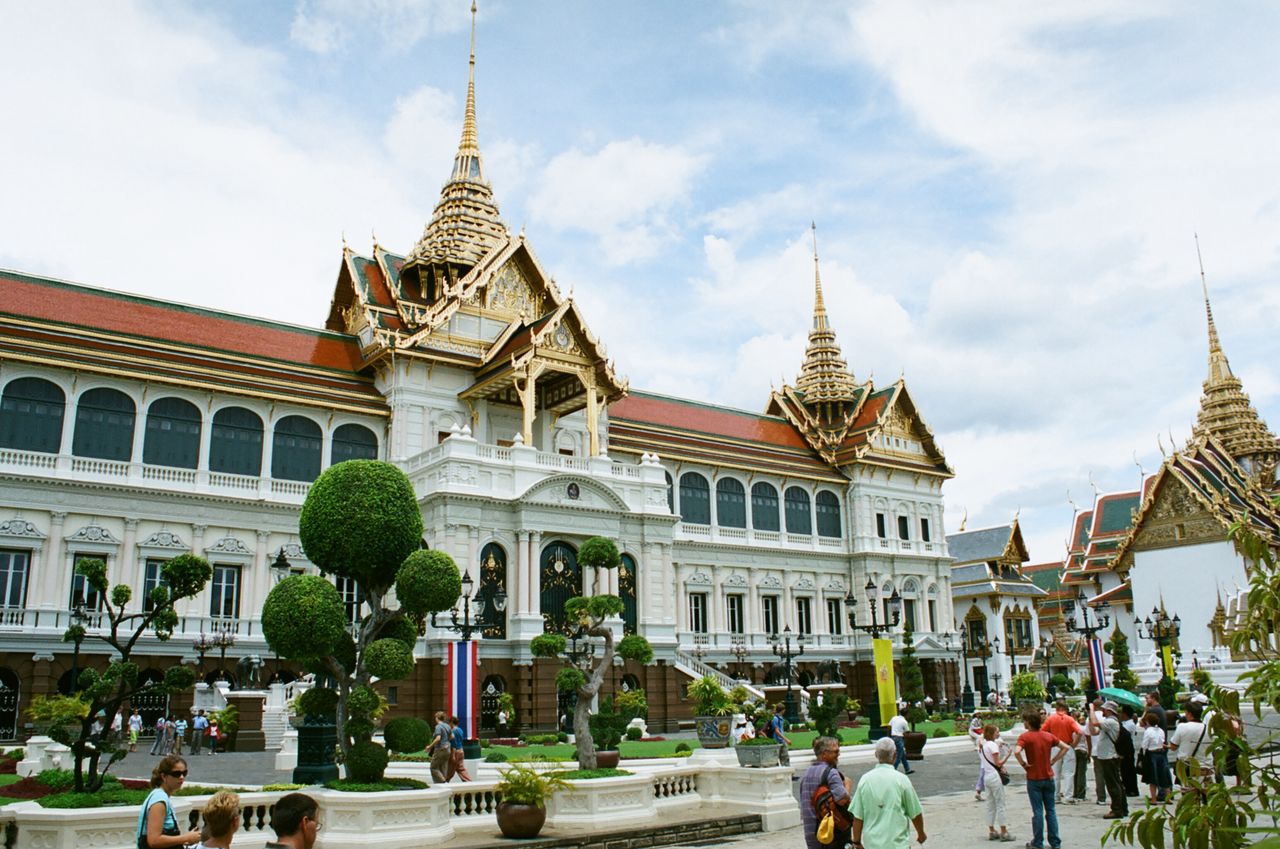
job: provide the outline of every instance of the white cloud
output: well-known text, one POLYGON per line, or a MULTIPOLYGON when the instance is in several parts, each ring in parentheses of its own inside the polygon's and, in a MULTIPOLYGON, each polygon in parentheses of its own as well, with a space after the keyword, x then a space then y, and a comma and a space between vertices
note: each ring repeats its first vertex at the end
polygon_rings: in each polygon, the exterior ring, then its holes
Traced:
POLYGON ((404 53, 429 35, 459 31, 469 23, 469 7, 463 3, 446 0, 299 0, 290 30, 290 39, 304 49, 320 54, 327 54, 344 49, 350 40, 371 32, 393 53, 404 53))
POLYGON ((606 260, 612 264, 624 264, 653 256, 674 233, 678 224, 672 217, 675 210, 687 201, 691 186, 705 165, 705 158, 677 145, 665 145, 634 138, 610 142, 592 154, 575 147, 554 157, 545 168, 528 202, 529 211, 540 223, 558 230, 576 230, 596 235, 606 260))

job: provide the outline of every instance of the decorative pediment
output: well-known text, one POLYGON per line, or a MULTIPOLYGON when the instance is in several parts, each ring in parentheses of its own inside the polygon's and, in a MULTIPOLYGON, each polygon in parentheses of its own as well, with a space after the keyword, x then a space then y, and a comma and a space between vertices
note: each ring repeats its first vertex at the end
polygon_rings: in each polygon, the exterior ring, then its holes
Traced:
POLYGON ((803 590, 813 589, 815 586, 814 580, 806 576, 801 578, 793 585, 797 589, 805 589, 803 590))
POLYGON ((764 588, 782 588, 782 581, 777 575, 767 575, 759 581, 758 586, 764 588))
POLYGON ((748 586, 748 580, 744 575, 736 573, 730 575, 724 582, 726 586, 743 587, 748 586))
POLYGON ((627 510, 626 502, 610 489, 592 479, 570 475, 559 475, 534 484, 518 500, 524 504, 545 504, 560 507, 577 507, 615 511, 627 510))
POLYGON ((213 545, 206 547, 206 552, 216 554, 230 554, 252 556, 253 552, 242 542, 238 539, 232 536, 228 535, 216 541, 213 545))
POLYGON ((546 291, 535 291, 533 284, 519 262, 512 258, 502 265, 482 287, 477 287, 469 298, 482 302, 486 310, 516 318, 521 316, 530 317, 544 314, 547 300, 546 291))
POLYGON ((23 519, 15 518, 0 522, 0 536, 37 539, 38 540, 45 539, 46 535, 39 531, 35 524, 23 519))
POLYGON ((1140 551, 1201 542, 1219 541, 1226 538, 1226 529, 1188 485, 1172 473, 1162 474, 1152 494, 1150 505, 1143 513, 1133 531, 1132 550, 1140 551))
POLYGON ((825 586, 826 591, 843 592, 845 591, 845 587, 842 581, 837 578, 831 578, 825 586))
POLYGON ((91 524, 81 528, 66 538, 69 543, 93 543, 111 545, 117 545, 121 544, 107 529, 95 524, 91 524))
POLYGON ((151 535, 138 545, 142 547, 182 550, 188 550, 188 545, 175 533, 168 531, 160 531, 151 535))
POLYGON ((294 560, 309 560, 305 552, 300 544, 291 542, 281 546, 287 559, 294 560))
POLYGON ((711 585, 712 582, 710 577, 706 572, 699 570, 688 576, 685 581, 686 585, 711 585))

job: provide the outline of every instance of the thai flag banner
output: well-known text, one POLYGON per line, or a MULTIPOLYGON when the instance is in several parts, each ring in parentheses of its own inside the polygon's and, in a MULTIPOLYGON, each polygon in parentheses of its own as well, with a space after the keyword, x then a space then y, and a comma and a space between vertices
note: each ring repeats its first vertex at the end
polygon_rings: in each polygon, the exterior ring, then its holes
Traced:
POLYGON ((465 740, 475 738, 478 729, 477 717, 478 705, 477 655, 478 649, 478 641, 455 641, 448 644, 448 696, 449 714, 458 716, 465 740))
POLYGON ((1097 638, 1091 638, 1088 642, 1089 658, 1094 688, 1099 689, 1106 686, 1106 670, 1102 645, 1102 641, 1097 638))

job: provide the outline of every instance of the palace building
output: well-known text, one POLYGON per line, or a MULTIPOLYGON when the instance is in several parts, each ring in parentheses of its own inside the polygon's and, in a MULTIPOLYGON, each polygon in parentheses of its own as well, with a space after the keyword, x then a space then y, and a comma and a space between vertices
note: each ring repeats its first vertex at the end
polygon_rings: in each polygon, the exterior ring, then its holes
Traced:
MULTIPOLYGON (((328 465, 356 458, 382 458, 404 469, 420 498, 428 546, 448 552, 473 579, 487 618, 481 648, 482 726, 491 726, 498 692, 513 693, 521 728, 552 728, 565 706, 553 683, 558 663, 531 658, 530 638, 565 626, 564 601, 583 593, 614 592, 626 602, 618 631, 644 634, 656 648, 654 664, 617 666, 611 685, 646 689, 652 728, 671 728, 689 716, 683 686, 701 673, 746 680, 757 691, 776 671, 770 636, 787 632, 804 640, 798 683, 805 685, 833 663, 865 705, 873 699, 870 641, 850 624, 866 625, 871 603, 883 622, 895 593, 913 636, 934 698, 958 692, 957 656, 942 641, 954 628, 951 562, 944 533, 942 484, 953 474, 901 378, 883 387, 853 377, 827 317, 815 251, 813 326, 796 381, 762 397, 762 412, 749 412, 631 389, 576 303, 559 291, 524 236, 508 230, 485 174, 477 130, 474 27, 464 121, 453 169, 419 241, 400 254, 375 243, 366 254, 343 245, 329 312, 319 327, 303 327, 114 292, 14 271, 0 271, 0 737, 18 739, 28 730, 23 711, 33 696, 69 688, 72 664, 105 665, 107 647, 95 638, 101 602, 73 572, 78 559, 103 558, 112 583, 129 583, 140 605, 169 557, 192 551, 214 564, 213 580, 201 596, 182 603, 180 624, 169 641, 145 640, 135 655, 147 677, 176 662, 199 664, 206 679, 230 675, 240 658, 260 658, 267 678, 287 679, 301 671, 273 657, 260 632, 260 606, 275 582, 290 572, 315 572, 296 536, 298 515, 310 483, 328 465), (624 564, 614 575, 585 574, 576 563, 577 545, 594 534, 617 540, 624 564), (76 659, 62 638, 78 605, 90 634, 76 659), (229 634, 212 654, 195 647, 202 635, 229 634)), ((424 714, 443 705, 446 632, 426 627, 412 679, 382 684, 394 713, 424 714)), ((354 586, 336 581, 354 622, 362 606, 354 586)), ((176 696, 173 704, 145 704, 150 715, 189 704, 176 696)))

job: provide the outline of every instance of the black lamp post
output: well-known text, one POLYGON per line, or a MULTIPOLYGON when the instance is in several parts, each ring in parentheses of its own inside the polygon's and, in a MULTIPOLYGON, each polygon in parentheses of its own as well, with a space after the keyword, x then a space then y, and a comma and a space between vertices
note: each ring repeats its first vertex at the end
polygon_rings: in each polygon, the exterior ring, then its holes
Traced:
MULTIPOLYGON (((450 622, 446 624, 439 623, 434 613, 431 618, 432 627, 457 633, 463 641, 470 641, 475 633, 482 630, 490 625, 486 601, 478 595, 473 598, 474 581, 469 574, 464 574, 461 583, 463 592, 458 605, 463 609, 460 618, 457 606, 450 610, 450 622)), ((499 591, 492 594, 491 601, 495 616, 500 614, 505 610, 506 594, 499 591)))
MULTIPOLYGON (((1088 641, 1095 639, 1097 634, 1110 625, 1110 615, 1093 611, 1093 621, 1090 625, 1090 607, 1087 597, 1082 588, 1075 599, 1068 599, 1064 602, 1065 624, 1068 631, 1082 635, 1088 641), (1080 624, 1076 623, 1075 612, 1077 605, 1080 609, 1080 624)), ((1086 697, 1089 702, 1093 702, 1097 696, 1097 688, 1093 682, 1091 673, 1090 682, 1086 689, 1086 697)))
POLYGON ((215 636, 201 631, 197 637, 193 639, 192 643, 193 649, 199 654, 199 672, 201 679, 203 679, 205 668, 205 657, 206 653, 214 649, 217 645, 215 636))
POLYGON ((746 667, 746 659, 749 653, 749 650, 742 636, 735 636, 730 647, 730 652, 735 659, 735 666, 738 674, 737 676, 739 680, 748 680, 744 671, 746 667))
MULTIPOLYGON (((968 630, 964 632, 964 640, 966 659, 971 656, 982 660, 984 670, 986 669, 987 661, 992 655, 992 643, 985 637, 985 625, 983 630, 979 633, 968 630)), ((975 709, 976 703, 985 697, 980 692, 976 697, 968 681, 966 681, 966 710, 971 711, 975 709)))
MULTIPOLYGON (((895 588, 888 601, 887 621, 883 622, 879 621, 880 593, 875 583, 869 578, 864 590, 867 596, 870 615, 870 623, 861 625, 857 624, 856 609, 856 597, 850 592, 845 599, 849 626, 852 630, 865 632, 875 639, 899 624, 901 613, 901 596, 895 588)), ((867 707, 869 724, 869 739, 877 739, 884 734, 880 716, 878 699, 874 691, 867 707)))
POLYGON ((953 650, 957 652, 958 672, 963 668, 963 684, 961 688, 961 692, 956 694, 955 704, 961 709, 972 710, 972 690, 969 684, 966 653, 967 649, 967 635, 961 635, 960 644, 953 647, 953 632, 946 632, 943 636, 944 650, 949 653, 953 650), (968 706, 964 706, 966 701, 968 706))
POLYGON ((74 695, 78 690, 78 658, 81 646, 86 637, 85 623, 90 619, 90 615, 82 599, 77 595, 70 613, 72 624, 64 636, 64 640, 68 639, 73 642, 73 662, 71 679, 70 694, 74 695))
MULTIPOLYGON (((235 645, 236 641, 236 634, 228 628, 223 630, 218 631, 214 637, 214 643, 219 650, 220 654, 220 666, 218 675, 220 680, 226 680, 225 661, 227 650, 235 645)), ((240 682, 236 682, 237 687, 242 686, 240 682)))
POLYGON ((781 659, 784 664, 784 673, 787 688, 785 700, 785 715, 788 722, 793 723, 798 721, 792 692, 794 673, 792 662, 796 658, 804 655, 803 637, 796 637, 795 648, 792 647, 792 633, 789 625, 784 627, 782 635, 775 633, 768 637, 774 654, 781 659))
POLYGON ((1163 677, 1172 677, 1173 670, 1165 667, 1163 661, 1163 648, 1174 644, 1180 635, 1180 617, 1175 614, 1171 619, 1162 607, 1154 607, 1150 616, 1144 620, 1134 619, 1135 633, 1139 638, 1155 642, 1161 657, 1163 677))

